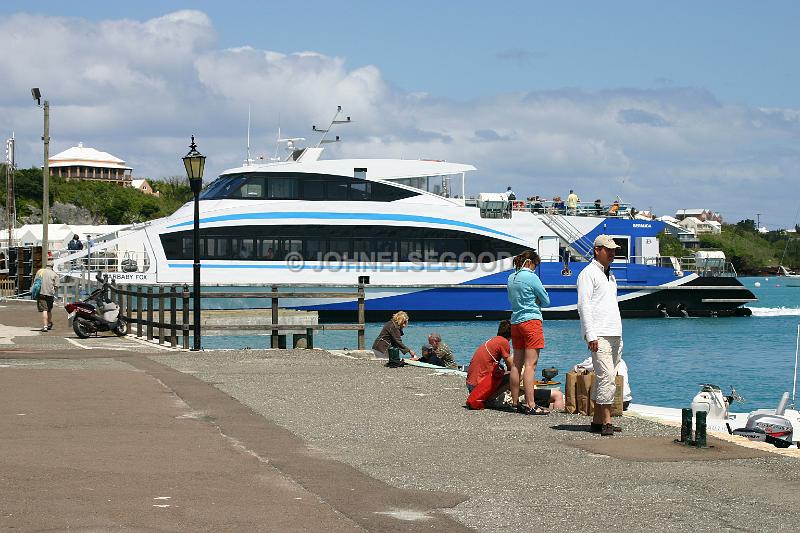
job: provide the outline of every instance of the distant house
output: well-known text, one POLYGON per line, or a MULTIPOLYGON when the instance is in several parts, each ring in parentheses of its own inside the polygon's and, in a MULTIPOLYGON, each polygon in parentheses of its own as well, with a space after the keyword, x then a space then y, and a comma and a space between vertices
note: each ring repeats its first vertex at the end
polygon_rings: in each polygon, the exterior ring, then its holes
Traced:
POLYGON ((126 162, 106 152, 83 146, 83 142, 49 158, 50 175, 61 177, 68 181, 73 180, 85 180, 100 181, 118 184, 122 186, 129 186, 132 178, 132 168, 126 165, 126 162))
POLYGON ((160 192, 155 192, 151 186, 146 179, 132 179, 130 183, 131 187, 139 190, 144 193, 149 195, 160 196, 160 192))
POLYGON ((685 227, 676 218, 665 215, 657 219, 665 223, 664 231, 678 239, 685 248, 695 248, 699 247, 699 240, 694 229, 685 227))
POLYGON ((675 218, 680 221, 689 218, 694 218, 703 221, 715 221, 721 223, 723 222, 722 216, 718 212, 714 212, 708 209, 679 209, 675 214, 675 218))
POLYGON ((696 235, 705 234, 717 234, 721 233, 721 223, 714 220, 704 220, 690 216, 685 218, 679 222, 679 225, 684 228, 693 231, 696 235))

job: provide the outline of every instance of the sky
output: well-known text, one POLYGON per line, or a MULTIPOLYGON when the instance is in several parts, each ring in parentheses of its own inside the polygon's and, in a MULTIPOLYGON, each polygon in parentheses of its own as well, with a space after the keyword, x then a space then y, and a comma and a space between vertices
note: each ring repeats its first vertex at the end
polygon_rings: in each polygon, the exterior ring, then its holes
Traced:
POLYGON ((344 141, 328 147, 326 157, 393 157, 443 159, 477 166, 468 177, 468 195, 513 187, 518 196, 565 196, 571 188, 585 201, 621 199, 665 215, 683 208, 711 208, 730 222, 758 217, 769 230, 800 223, 800 70, 798 66, 800 2, 683 1, 541 2, 417 1, 285 2, 144 0, 122 3, 90 0, 81 2, 4 0, 0 5, 0 135, 17 137, 17 166, 42 165, 42 114, 30 98, 30 87, 39 87, 51 106, 51 155, 82 142, 128 161, 136 177, 157 178, 183 174, 181 161, 192 133, 207 160, 206 182, 224 169, 239 166, 246 156, 247 115, 250 107, 252 154, 274 156, 276 131, 317 143, 310 126, 325 126, 339 104, 354 122, 335 131, 344 141))

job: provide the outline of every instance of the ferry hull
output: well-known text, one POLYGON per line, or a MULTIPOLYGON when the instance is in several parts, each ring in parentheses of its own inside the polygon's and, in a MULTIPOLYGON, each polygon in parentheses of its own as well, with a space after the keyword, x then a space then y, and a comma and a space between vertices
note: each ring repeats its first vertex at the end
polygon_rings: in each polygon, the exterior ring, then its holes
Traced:
MULTIPOLYGON (((717 278, 697 277, 682 285, 648 287, 633 290, 620 286, 620 311, 623 318, 710 317, 750 316, 750 312, 743 304, 757 298, 735 278, 717 278)), ((415 320, 440 321, 499 320, 509 318, 510 310, 505 287, 442 288, 411 291, 369 300, 369 292, 380 289, 376 287, 367 288, 366 320, 372 322, 383 322, 398 310, 404 310, 412 314, 415 320)), ((578 318, 575 287, 556 286, 547 288, 555 302, 570 299, 575 303, 542 309, 545 320, 578 318)), ((332 304, 304 305, 301 309, 316 310, 322 322, 337 322, 352 320, 356 312, 356 301, 332 304)))

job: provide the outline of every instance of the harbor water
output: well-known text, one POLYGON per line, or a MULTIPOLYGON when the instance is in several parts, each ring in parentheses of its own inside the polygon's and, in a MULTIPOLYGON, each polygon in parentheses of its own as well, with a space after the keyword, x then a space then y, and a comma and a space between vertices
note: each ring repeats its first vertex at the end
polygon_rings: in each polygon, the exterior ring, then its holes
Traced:
MULTIPOLYGON (((727 395, 732 384, 747 401, 744 405, 734 403, 733 411, 743 411, 776 405, 783 391, 792 391, 797 328, 800 323, 800 281, 785 277, 755 278, 739 278, 760 300, 750 305, 754 316, 734 318, 673 318, 624 320, 624 358, 628 365, 634 402, 669 407, 688 406, 700 383, 717 383, 727 395)), ((410 325, 405 329, 404 342, 416 351, 427 342, 428 333, 437 331, 454 352, 458 363, 467 365, 476 346, 496 333, 497 324, 493 322, 415 322, 412 314, 410 325)), ((546 347, 540 355, 539 369, 551 366, 558 367, 562 381, 566 371, 589 355, 581 336, 578 320, 545 321, 546 347)), ((265 335, 248 336, 204 337, 204 348, 269 348, 269 337, 265 335)), ((357 341, 353 331, 327 331, 315 334, 315 347, 332 349, 353 348, 357 341)), ((367 324, 366 336, 368 349, 383 324, 367 324)))

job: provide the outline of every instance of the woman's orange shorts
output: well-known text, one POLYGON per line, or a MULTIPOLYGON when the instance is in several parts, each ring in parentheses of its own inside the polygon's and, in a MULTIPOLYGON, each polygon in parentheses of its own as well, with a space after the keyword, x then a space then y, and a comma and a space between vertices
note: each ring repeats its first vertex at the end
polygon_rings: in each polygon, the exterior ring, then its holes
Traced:
POLYGON ((543 349, 545 345, 543 332, 542 321, 537 319, 533 319, 517 324, 512 324, 512 331, 511 329, 513 349, 531 348, 536 349, 543 349))

